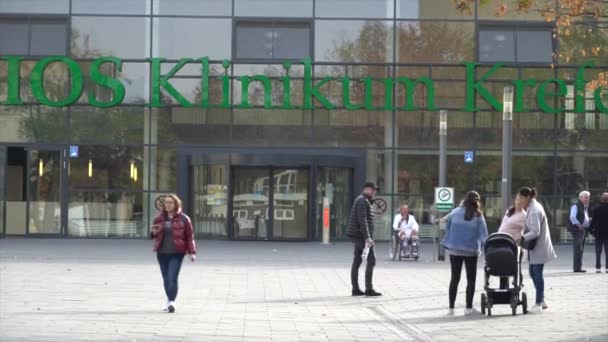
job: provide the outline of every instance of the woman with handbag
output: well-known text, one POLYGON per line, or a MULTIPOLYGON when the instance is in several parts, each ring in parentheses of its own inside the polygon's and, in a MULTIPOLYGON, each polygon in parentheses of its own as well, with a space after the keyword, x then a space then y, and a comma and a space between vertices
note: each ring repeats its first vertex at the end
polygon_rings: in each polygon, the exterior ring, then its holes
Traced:
POLYGON ((193 263, 196 259, 196 250, 193 229, 190 218, 182 212, 182 203, 178 196, 173 194, 165 196, 163 203, 163 207, 161 212, 154 220, 151 229, 151 237, 155 239, 154 250, 157 254, 157 258, 161 271, 167 301, 162 310, 172 313, 175 311, 175 300, 177 296, 178 288, 178 279, 183 259, 187 253, 189 258, 193 263))
POLYGON ((536 290, 536 296, 535 305, 528 311, 531 313, 542 313, 547 307, 544 300, 544 274, 543 276, 544 265, 557 257, 552 244, 547 217, 543 207, 536 199, 536 193, 535 189, 524 187, 519 190, 518 196, 523 206, 527 208, 526 225, 526 231, 521 240, 521 247, 528 250, 529 266, 529 272, 536 290))

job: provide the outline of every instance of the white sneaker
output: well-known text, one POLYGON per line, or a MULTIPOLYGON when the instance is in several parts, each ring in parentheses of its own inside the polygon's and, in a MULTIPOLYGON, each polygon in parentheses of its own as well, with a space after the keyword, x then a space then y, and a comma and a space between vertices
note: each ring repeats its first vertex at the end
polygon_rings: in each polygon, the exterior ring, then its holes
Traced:
POLYGON ((174 313, 175 311, 175 306, 176 306, 174 301, 172 301, 168 303, 168 312, 170 313, 174 313))
POLYGON ((530 308, 528 312, 532 314, 539 314, 543 313, 542 304, 540 305, 536 304, 531 308, 530 308))
POLYGON ((473 308, 466 308, 464 312, 465 317, 466 316, 468 316, 472 315, 477 314, 480 312, 473 308))
POLYGON ((602 269, 596 269, 596 273, 602 273, 601 270, 602 269))
POLYGON ((447 314, 449 316, 454 316, 455 312, 454 314, 454 309, 450 308, 449 307, 447 314))
POLYGON ((166 302, 163 304, 162 311, 168 311, 169 303, 170 303, 167 299, 166 302))
POLYGON ((541 307, 543 311, 548 309, 548 305, 546 304, 544 300, 543 300, 541 304, 541 307))

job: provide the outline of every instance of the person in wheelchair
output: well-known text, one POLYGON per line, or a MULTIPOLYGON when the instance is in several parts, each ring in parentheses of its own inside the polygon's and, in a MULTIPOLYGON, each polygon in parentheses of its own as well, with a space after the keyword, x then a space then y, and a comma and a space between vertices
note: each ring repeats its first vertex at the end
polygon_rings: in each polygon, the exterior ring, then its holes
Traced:
POLYGON ((401 257, 412 257, 417 258, 418 256, 419 237, 418 236, 419 226, 414 216, 409 213, 409 208, 407 205, 403 205, 400 210, 400 213, 395 216, 393 224, 393 229, 398 236, 401 242, 401 257), (409 253, 406 252, 411 245, 409 253))

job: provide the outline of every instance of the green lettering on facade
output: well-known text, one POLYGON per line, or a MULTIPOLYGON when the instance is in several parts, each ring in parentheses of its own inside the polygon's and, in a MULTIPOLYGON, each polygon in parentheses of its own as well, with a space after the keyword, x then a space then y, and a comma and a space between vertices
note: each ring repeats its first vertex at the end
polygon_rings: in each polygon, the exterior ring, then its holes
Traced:
POLYGON ((19 105, 24 104, 20 98, 20 64, 24 57, 18 56, 7 56, 5 57, 0 57, 0 61, 5 59, 7 62, 7 87, 8 85, 7 94, 7 98, 3 105, 19 105))
POLYGON ((249 87, 252 81, 257 81, 262 83, 264 91, 264 107, 268 109, 272 107, 272 85, 270 80, 267 76, 261 75, 257 75, 253 76, 245 76, 237 77, 237 80, 240 81, 242 86, 241 91, 241 104, 236 107, 239 108, 253 108, 249 103, 249 87))
POLYGON ((475 107, 475 102, 476 94, 479 93, 485 101, 491 105, 496 111, 502 111, 502 105, 487 89, 483 87, 483 83, 503 65, 500 63, 496 64, 481 77, 479 81, 475 81, 475 70, 478 63, 469 62, 465 63, 466 71, 466 106, 464 110, 472 112, 480 110, 475 107))
POLYGON ((524 98, 523 95, 527 87, 533 88, 536 85, 537 81, 533 79, 529 79, 527 80, 517 80, 513 81, 514 86, 515 90, 514 91, 515 95, 514 100, 515 106, 513 112, 525 112, 529 110, 525 108, 524 98))
POLYGON ((363 103, 357 104, 352 104, 350 98, 350 90, 351 86, 350 79, 347 77, 343 77, 338 80, 342 83, 342 97, 343 107, 347 110, 358 110, 363 109, 365 105, 363 103))
POLYGON ((591 68, 595 65, 593 61, 589 61, 584 64, 578 69, 574 86, 575 107, 574 110, 575 113, 585 113, 586 109, 585 107, 586 97, 586 88, 587 82, 584 78, 584 72, 585 68, 591 68))
POLYGON ((603 103, 602 99, 602 95, 606 98, 608 98, 608 94, 603 94, 605 92, 603 88, 602 87, 598 87, 595 91, 594 93, 594 97, 595 107, 599 112, 604 114, 608 114, 608 107, 603 103))
POLYGON ((290 75, 291 61, 284 61, 283 66, 285 70, 285 75, 281 78, 283 82, 283 105, 279 108, 286 109, 296 109, 296 107, 291 104, 291 79, 290 75))
POLYGON ((304 92, 303 109, 313 109, 313 97, 323 104, 326 109, 331 110, 335 108, 335 105, 330 102, 327 98, 320 93, 319 89, 328 82, 335 79, 328 76, 324 78, 313 87, 312 66, 311 59, 304 59, 303 63, 304 65, 304 92))
POLYGON ((192 104, 174 87, 169 83, 169 79, 172 77, 186 64, 194 60, 187 58, 183 58, 171 69, 169 73, 165 75, 161 75, 161 68, 162 62, 166 59, 162 58, 151 58, 152 68, 152 73, 151 77, 152 81, 152 98, 150 106, 153 107, 163 107, 164 105, 161 100, 161 88, 164 88, 182 107, 192 107, 192 104))
MULTIPOLYGON (((236 79, 241 82, 241 104, 231 103, 231 63, 228 59, 222 60, 223 76, 212 77, 209 57, 202 57, 197 59, 183 58, 165 75, 161 75, 161 67, 166 58, 151 58, 151 107, 164 107, 169 99, 163 98, 162 89, 182 107, 194 107, 169 81, 188 63, 196 62, 201 64, 200 101, 197 105, 203 108, 253 108, 248 99, 252 82, 260 82, 264 92, 264 108, 299 109, 313 109, 317 104, 330 111, 337 108, 331 96, 322 92, 322 88, 330 81, 342 82, 342 105, 345 110, 393 110, 414 111, 419 109, 416 105, 416 97, 426 97, 426 111, 436 111, 434 81, 428 77, 410 79, 406 77, 382 78, 363 77, 359 79, 345 77, 337 78, 328 76, 315 80, 313 76, 313 62, 308 58, 303 60, 303 100, 301 105, 292 103, 292 61, 282 62, 285 73, 280 84, 274 84, 268 75, 241 76, 236 79), (219 105, 210 104, 211 80, 221 80, 222 99, 219 105), (401 84, 404 89, 405 105, 395 109, 395 92, 401 84), (376 87, 380 87, 384 84, 384 105, 375 106, 374 100, 381 94, 376 87), (273 96, 282 91, 282 104, 273 104, 273 96), (273 89, 273 85, 278 85, 279 89, 273 89)), ((49 56, 38 61, 32 70, 29 82, 35 99, 39 104, 56 107, 68 106, 78 101, 84 89, 82 70, 77 62, 67 56, 49 56), (44 90, 45 72, 51 63, 62 63, 67 66, 71 82, 65 98, 59 99, 44 90)), ((95 91, 97 87, 87 90, 88 103, 93 107, 110 108, 121 104, 125 97, 125 86, 117 76, 104 74, 101 69, 106 64, 111 64, 118 73, 122 72, 123 61, 119 58, 107 56, 94 59, 91 64, 90 77, 94 84, 111 91, 111 100, 101 101, 95 91)), ((495 111, 502 111, 502 101, 491 93, 483 84, 504 65, 496 64, 477 79, 476 74, 477 63, 467 62, 465 66, 466 90, 466 104, 462 111, 471 112, 481 110, 474 105, 479 94, 495 111)), ((552 79, 543 82, 538 86, 535 96, 538 108, 545 113, 559 113, 565 111, 565 107, 553 108, 554 103, 546 99, 567 96, 566 80, 552 79), (558 90, 551 92, 548 88, 554 84, 558 90)), ((20 95, 20 64, 25 58, 21 56, 0 56, 0 61, 6 61, 6 98, 2 105, 23 105, 20 95)), ((576 80, 568 82, 574 86, 575 113, 585 113, 586 89, 585 70, 595 68, 595 62, 589 61, 577 69, 576 80)), ((514 103, 514 112, 527 112, 525 97, 540 82, 534 79, 519 79, 511 81, 515 88, 514 103)), ((606 113, 606 93, 600 88, 594 91, 594 101, 599 112, 606 113)))
POLYGON ((547 80, 540 84, 537 94, 537 101, 540 109, 547 113, 559 113, 565 111, 565 107, 555 108, 549 105, 546 101, 547 96, 553 97, 554 96, 565 96, 567 93, 567 87, 564 81, 557 79, 551 79, 547 80), (547 91, 547 87, 553 83, 557 84, 558 92, 554 93, 547 91))
POLYGON ((209 71, 209 61, 208 56, 200 59, 202 67, 201 88, 201 108, 209 108, 209 71))
POLYGON ((122 60, 114 57, 102 57, 93 61, 91 65, 90 76, 93 82, 105 88, 113 90, 113 96, 111 101, 103 102, 97 100, 94 86, 90 89, 88 94, 89 104, 95 107, 104 108, 112 107, 121 104, 125 96, 125 88, 121 81, 103 74, 100 69, 103 64, 108 63, 114 64, 117 71, 122 72, 122 60))
POLYGON ((397 77, 397 84, 401 84, 404 85, 406 102, 404 106, 398 109, 409 111, 418 110, 414 98, 416 85, 420 84, 424 84, 426 86, 427 96, 427 110, 431 111, 438 110, 435 106, 435 90, 433 81, 427 77, 421 77, 413 81, 411 79, 404 77, 397 77))
POLYGON ((63 56, 50 56, 42 59, 36 64, 31 73, 30 82, 33 95, 40 104, 53 107, 60 107, 72 105, 74 103, 79 99, 83 91, 83 77, 81 68, 73 59, 63 56), (69 93, 63 100, 58 100, 56 101, 48 98, 44 90, 44 75, 46 68, 52 63, 64 63, 68 68, 71 81, 69 93))
POLYGON ((224 75, 220 78, 222 82, 222 101, 219 108, 230 109, 230 75, 228 74, 228 70, 232 64, 229 60, 225 59, 222 63, 222 67, 224 68, 224 75))

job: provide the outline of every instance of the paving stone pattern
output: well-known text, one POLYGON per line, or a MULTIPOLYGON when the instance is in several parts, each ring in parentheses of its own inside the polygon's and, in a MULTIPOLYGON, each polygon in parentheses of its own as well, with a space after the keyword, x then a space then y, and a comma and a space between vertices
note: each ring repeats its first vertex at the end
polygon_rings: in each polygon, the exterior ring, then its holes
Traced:
MULTIPOLYGON (((571 247, 557 246, 559 259, 546 266, 546 299, 550 309, 541 315, 511 315, 510 306, 495 306, 493 318, 479 315, 463 317, 465 276, 462 277, 455 316, 447 316, 447 292, 450 274, 448 262, 432 262, 432 245, 422 245, 422 258, 418 261, 388 261, 385 243, 378 247, 378 263, 375 275, 375 287, 385 295, 378 298, 350 298, 349 272, 352 250, 349 242, 326 246, 314 243, 199 241, 199 261, 193 264, 185 261, 181 274, 177 310, 174 314, 160 312, 164 297, 159 269, 149 240, 0 239, 0 341, 312 341, 577 341, 608 341, 608 273, 594 274, 594 251, 590 248, 585 251, 585 264, 590 274, 571 274, 571 247)), ((480 257, 475 305, 478 309, 483 279, 483 261, 480 257)), ((534 297, 534 289, 524 264, 525 289, 530 299, 534 297)))

